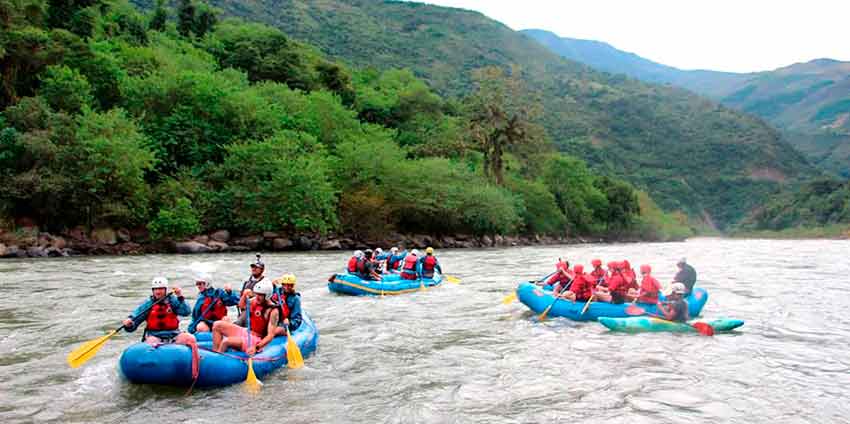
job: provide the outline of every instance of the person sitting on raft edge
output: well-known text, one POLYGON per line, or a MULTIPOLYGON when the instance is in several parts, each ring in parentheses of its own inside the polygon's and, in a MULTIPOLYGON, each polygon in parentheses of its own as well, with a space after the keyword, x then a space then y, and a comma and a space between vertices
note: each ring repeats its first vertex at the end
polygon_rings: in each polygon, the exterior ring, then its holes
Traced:
POLYGON ((227 307, 237 305, 240 298, 238 294, 234 293, 230 284, 224 284, 223 289, 214 288, 212 284, 212 277, 203 274, 195 277, 195 284, 199 293, 198 297, 195 302, 192 312, 192 321, 187 330, 191 334, 198 332, 210 332, 214 322, 223 319, 227 316, 227 307))
POLYGON ((417 268, 418 274, 423 278, 431 279, 435 276, 435 271, 442 274, 442 270, 438 260, 434 255, 434 251, 433 247, 427 247, 425 251, 427 255, 418 260, 417 268))
POLYGON ((221 353, 230 348, 240 350, 251 356, 270 343, 275 336, 275 331, 277 327, 280 314, 280 307, 269 299, 273 289, 271 283, 267 281, 261 281, 254 286, 253 291, 255 295, 250 304, 250 311, 251 315, 249 321, 250 328, 241 327, 233 323, 221 320, 214 323, 212 332, 213 344, 213 351, 221 353))
POLYGON ((586 301, 592 296, 595 283, 595 279, 590 275, 584 273, 584 267, 580 264, 576 264, 573 269, 573 277, 572 282, 569 288, 565 289, 559 284, 553 289, 553 293, 557 296, 566 299, 574 301, 586 301))
POLYGON ((688 304, 684 299, 685 287, 683 283, 672 283, 670 291, 665 302, 661 302, 657 303, 658 309, 661 313, 661 317, 669 321, 680 322, 686 322, 689 318, 688 304))
POLYGON ((280 285, 272 296, 271 300, 281 306, 281 311, 280 319, 282 323, 275 331, 275 335, 285 335, 286 331, 284 325, 288 327, 291 333, 295 331, 300 327, 303 320, 301 308, 301 295, 294 290, 297 283, 296 275, 288 274, 281 277, 278 281, 280 285))
POLYGON ((140 305, 123 322, 126 332, 134 332, 142 322, 147 323, 142 338, 146 343, 153 345, 164 343, 174 343, 192 346, 197 344, 193 335, 179 331, 179 316, 189 316, 191 310, 182 295, 182 290, 178 287, 174 287, 173 293, 167 293, 169 281, 164 277, 155 277, 151 284, 152 295, 140 305))
POLYGON ((687 296, 691 293, 696 282, 697 276, 695 269, 687 263, 686 258, 682 257, 677 263, 679 270, 674 277, 674 283, 678 282, 683 284, 685 288, 684 296, 687 296))
POLYGON ((640 266, 640 271, 643 277, 641 282, 639 296, 636 303, 655 304, 658 302, 661 286, 657 279, 654 278, 651 274, 651 266, 649 265, 645 264, 640 266))
POLYGON ((418 280, 418 273, 417 269, 418 263, 418 258, 419 254, 418 250, 414 249, 406 256, 403 262, 401 273, 401 278, 405 280, 418 280))

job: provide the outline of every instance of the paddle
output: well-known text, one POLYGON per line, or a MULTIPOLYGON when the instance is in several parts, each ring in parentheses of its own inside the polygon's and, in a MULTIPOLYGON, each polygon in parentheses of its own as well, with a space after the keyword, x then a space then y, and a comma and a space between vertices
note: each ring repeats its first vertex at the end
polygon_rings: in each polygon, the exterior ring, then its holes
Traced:
MULTIPOLYGON (((544 311, 539 317, 539 321, 544 321, 546 318, 550 310, 561 297, 553 292, 553 296, 555 296, 555 299, 553 301, 544 311)), ((568 290, 571 286, 572 283, 574 279, 569 280, 562 290, 568 290)))
MULTIPOLYGON (((77 368, 92 358, 103 346, 108 340, 119 332, 124 328, 123 324, 108 334, 89 341, 80 346, 69 353, 66 359, 69 366, 73 368, 77 368)), ((142 311, 141 315, 143 315, 150 311, 155 305, 168 298, 173 292, 169 292, 163 297, 152 303, 150 307, 142 311)))
POLYGON ((595 294, 593 294, 588 300, 585 304, 581 312, 580 316, 583 316, 588 309, 590 305, 595 298, 595 294))
POLYGON ((460 279, 454 276, 448 275, 444 275, 444 276, 449 283, 455 284, 459 284, 461 281, 460 279))
MULTIPOLYGON (((516 292, 517 291, 515 291, 510 294, 504 297, 502 301, 502 304, 507 305, 517 300, 518 298, 516 292)), ((556 271, 536 281, 529 281, 529 283, 537 284, 538 283, 542 281, 546 280, 553 275, 559 271, 556 271)))
MULTIPOLYGON (((252 394, 258 394, 262 387, 262 382, 259 381, 254 371, 252 362, 253 356, 249 356, 247 362, 247 367, 248 367, 244 386, 245 390, 252 394)), ((251 346, 251 326, 250 322, 251 312, 251 300, 246 298, 246 320, 247 346, 251 346)))
POLYGON ((287 354, 288 368, 295 369, 303 367, 304 363, 302 354, 297 344, 291 336, 289 329, 287 324, 286 328, 287 338, 287 354))
MULTIPOLYGON (((681 322, 693 328, 700 334, 706 336, 712 336, 716 333, 714 329, 710 324, 703 322, 693 322, 695 323, 681 322)), ((626 308, 626 314, 634 316, 647 316, 660 319, 665 321, 672 322, 664 317, 656 314, 650 314, 644 309, 633 304, 626 308)))

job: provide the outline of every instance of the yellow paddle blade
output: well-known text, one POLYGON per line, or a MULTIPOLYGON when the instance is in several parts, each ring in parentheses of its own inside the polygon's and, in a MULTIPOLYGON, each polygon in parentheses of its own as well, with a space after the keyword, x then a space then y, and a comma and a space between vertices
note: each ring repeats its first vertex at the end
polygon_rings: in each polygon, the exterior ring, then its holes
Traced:
POLYGON ((458 278, 454 276, 448 275, 444 275, 444 276, 449 283, 458 284, 462 281, 458 278))
POLYGON ((420 291, 427 291, 427 289, 425 285, 423 280, 420 279, 420 291))
POLYGON ((245 390, 252 394, 258 394, 262 387, 262 383, 257 377, 253 369, 252 358, 249 358, 247 362, 248 369, 244 386, 245 390))
POLYGON ((299 347, 290 334, 289 329, 287 329, 287 354, 288 368, 295 369, 303 367, 304 363, 303 357, 299 347))
POLYGON ((87 342, 70 352, 66 359, 69 366, 73 368, 77 368, 82 365, 94 356, 100 350, 107 340, 119 332, 121 329, 117 329, 108 334, 87 342))
POLYGON ((517 294, 514 292, 504 297, 502 301, 502 304, 506 305, 510 304, 518 299, 517 294))
POLYGON ((543 321, 546 319, 549 312, 555 302, 553 300, 552 304, 549 305, 539 317, 539 321, 543 321))

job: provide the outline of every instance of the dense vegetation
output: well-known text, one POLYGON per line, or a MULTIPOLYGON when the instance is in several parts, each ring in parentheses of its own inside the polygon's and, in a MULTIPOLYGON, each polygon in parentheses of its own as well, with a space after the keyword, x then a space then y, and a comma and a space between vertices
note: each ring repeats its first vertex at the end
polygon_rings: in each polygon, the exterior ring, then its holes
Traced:
POLYGON ((807 155, 810 161, 825 170, 846 178, 850 177, 850 87, 850 63, 826 59, 796 64, 772 71, 745 74, 710 71, 686 71, 656 63, 631 53, 624 52, 602 42, 562 38, 547 31, 529 30, 523 32, 562 56, 614 74, 623 74, 647 82, 672 84, 721 101, 725 105, 756 115, 767 120, 781 130, 784 138, 807 155))
POLYGON ((741 230, 763 230, 778 231, 790 229, 838 226, 848 230, 850 223, 850 182, 831 179, 821 179, 809 182, 784 192, 759 209, 742 224, 741 230))
POLYGON ((146 16, 122 1, 0 1, 0 68, 3 78, 0 124, 0 212, 7 217, 32 217, 44 228, 56 232, 77 225, 146 226, 154 237, 182 237, 222 227, 243 234, 264 231, 311 232, 345 231, 361 237, 379 237, 392 230, 445 233, 634 234, 660 238, 684 233, 652 201, 621 180, 593 173, 581 160, 552 151, 534 102, 535 92, 511 68, 470 69, 471 89, 464 98, 443 98, 407 69, 348 68, 269 26, 229 19, 204 4, 183 0, 170 10, 160 1, 146 16))
MULTIPOLYGON (((250 1, 218 0, 211 2, 229 14, 274 25, 293 37, 314 44, 327 54, 356 66, 373 66, 383 71, 404 65, 440 94, 465 96, 475 88, 473 69, 494 65, 505 69, 518 64, 524 84, 540 94, 541 120, 550 138, 560 150, 587 161, 593 170, 618 176, 647 191, 667 211, 680 210, 697 219, 708 219, 722 228, 741 219, 752 207, 765 201, 765 195, 777 189, 780 181, 813 171, 807 160, 780 138, 779 134, 760 120, 728 109, 677 88, 642 83, 619 75, 610 75, 561 58, 527 37, 478 13, 417 3, 374 0, 330 0, 317 3, 302 0, 250 1)), ((149 6, 149 1, 136 0, 149 6)))

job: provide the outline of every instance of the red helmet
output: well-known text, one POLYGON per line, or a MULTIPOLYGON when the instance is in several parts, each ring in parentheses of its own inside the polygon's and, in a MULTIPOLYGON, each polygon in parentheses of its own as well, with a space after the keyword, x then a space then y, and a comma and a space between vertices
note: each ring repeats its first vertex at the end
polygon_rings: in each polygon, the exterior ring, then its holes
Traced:
POLYGON ((631 269, 630 264, 628 260, 624 260, 622 263, 623 268, 626 269, 631 269))
POLYGON ((561 271, 559 270, 564 270, 564 271, 568 270, 568 262, 562 261, 558 261, 556 265, 556 270, 561 271))
POLYGON ((600 259, 593 259, 592 261, 592 265, 595 267, 599 267, 603 264, 602 263, 600 259))
POLYGON ((584 270, 583 265, 579 264, 576 264, 573 269, 575 273, 579 274, 583 273, 584 270))
POLYGON ((616 262, 612 261, 607 264, 607 268, 610 270, 616 269, 618 265, 616 262))
POLYGON ((644 264, 640 266, 640 272, 643 274, 648 274, 651 272, 651 268, 650 265, 644 264))

